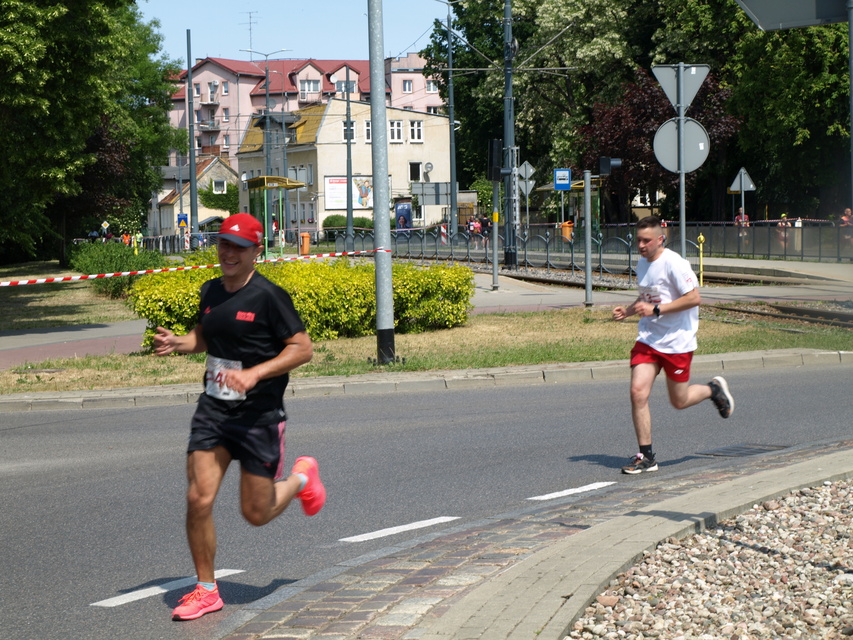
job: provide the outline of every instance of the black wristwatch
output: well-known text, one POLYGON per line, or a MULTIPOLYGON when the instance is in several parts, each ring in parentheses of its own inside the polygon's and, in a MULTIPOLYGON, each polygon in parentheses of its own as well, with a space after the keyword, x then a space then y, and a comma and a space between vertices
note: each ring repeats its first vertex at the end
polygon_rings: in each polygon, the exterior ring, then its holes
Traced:
POLYGON ((660 309, 658 304, 655 304, 653 311, 656 317, 660 317, 660 309))

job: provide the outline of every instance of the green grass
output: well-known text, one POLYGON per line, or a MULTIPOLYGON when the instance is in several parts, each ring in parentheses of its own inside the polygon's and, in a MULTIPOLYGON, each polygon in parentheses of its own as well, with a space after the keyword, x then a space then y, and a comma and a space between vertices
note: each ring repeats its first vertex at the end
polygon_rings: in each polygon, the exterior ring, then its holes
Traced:
MULTIPOLYGON (((617 324, 610 319, 611 308, 580 308, 532 313, 512 313, 472 316, 466 326, 422 334, 397 334, 394 349, 402 362, 378 367, 371 362, 376 357, 377 345, 375 337, 316 342, 314 360, 294 373, 295 377, 371 374, 380 371, 428 371, 489 368, 550 363, 626 360, 636 335, 636 318, 617 324)), ((201 355, 160 358, 143 354, 115 355, 49 360, 0 372, 0 389, 5 393, 113 388, 200 382, 205 358, 201 355)), ((728 310, 706 309, 701 310, 698 354, 795 348, 853 351, 853 330, 821 326, 786 320, 755 320, 737 310, 737 304, 728 310)))

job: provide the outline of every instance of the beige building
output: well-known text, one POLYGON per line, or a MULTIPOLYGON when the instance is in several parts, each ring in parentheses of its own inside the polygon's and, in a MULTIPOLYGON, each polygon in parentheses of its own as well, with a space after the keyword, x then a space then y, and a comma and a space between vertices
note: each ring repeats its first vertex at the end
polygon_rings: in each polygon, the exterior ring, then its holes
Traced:
MULTIPOLYGON (((177 167, 167 167, 163 173, 164 179, 163 187, 156 200, 156 204, 148 213, 148 235, 153 236, 167 236, 182 235, 188 232, 191 210, 189 174, 186 170, 179 176, 177 167)), ((224 193, 229 185, 235 186, 239 184, 238 175, 227 162, 218 157, 209 157, 198 161, 196 166, 197 186, 199 190, 212 188, 215 193, 224 193)), ((218 218, 226 217, 229 213, 215 209, 207 209, 198 202, 198 220, 200 224, 200 231, 205 231, 205 222, 213 222, 218 218)))
MULTIPOLYGON (((286 126, 288 142, 285 149, 280 125, 273 123, 269 134, 271 175, 283 176, 286 156, 287 177, 304 182, 306 187, 285 192, 274 190, 270 198, 270 216, 285 220, 281 228, 286 231, 315 233, 323 229, 323 219, 332 214, 347 215, 347 187, 346 100, 331 99, 326 103, 307 107, 292 114, 294 122, 286 126), (289 215, 285 215, 285 198, 289 215)), ((387 111, 388 168, 391 200, 412 196, 412 182, 449 182, 449 133, 447 116, 391 106, 387 111)), ((355 217, 373 217, 372 128, 370 103, 352 101, 351 106, 352 207, 355 217)), ((249 190, 245 181, 264 175, 266 159, 263 143, 263 118, 257 118, 247 131, 237 155, 238 171, 244 183, 240 196, 241 211, 249 211, 249 190)), ((417 207, 413 214, 413 223, 418 226, 441 222, 446 206, 417 207)))
MULTIPOLYGON (((349 89, 350 100, 368 102, 371 98, 369 60, 272 59, 268 61, 246 61, 218 58, 198 59, 192 69, 192 85, 187 93, 188 72, 184 70, 175 78, 177 89, 172 98, 173 104, 170 116, 171 126, 186 130, 193 123, 193 147, 198 158, 221 156, 236 168, 234 157, 241 139, 255 116, 263 112, 269 99, 270 111, 288 113, 334 99, 345 99, 349 89), (264 80, 269 69, 269 88, 264 80)), ((444 111, 436 80, 423 76, 425 61, 415 52, 405 56, 385 59, 385 84, 382 88, 388 106, 432 113, 444 111)), ((178 164, 174 151, 170 164, 178 164)))

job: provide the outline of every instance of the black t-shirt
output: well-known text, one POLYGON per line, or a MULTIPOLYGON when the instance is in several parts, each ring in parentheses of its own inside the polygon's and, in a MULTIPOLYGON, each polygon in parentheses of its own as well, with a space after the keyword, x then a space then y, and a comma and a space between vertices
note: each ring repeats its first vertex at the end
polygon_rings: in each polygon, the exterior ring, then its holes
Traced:
MULTIPOLYGON (((288 293, 256 272, 245 286, 233 293, 226 292, 220 277, 202 285, 199 322, 210 356, 241 362, 243 370, 273 358, 284 349, 283 340, 306 330, 288 293)), ((203 393, 199 401, 199 410, 229 421, 235 420, 261 421, 270 412, 283 410, 283 395, 289 380, 289 373, 278 377, 262 380, 248 393, 245 400, 221 400, 203 393)))

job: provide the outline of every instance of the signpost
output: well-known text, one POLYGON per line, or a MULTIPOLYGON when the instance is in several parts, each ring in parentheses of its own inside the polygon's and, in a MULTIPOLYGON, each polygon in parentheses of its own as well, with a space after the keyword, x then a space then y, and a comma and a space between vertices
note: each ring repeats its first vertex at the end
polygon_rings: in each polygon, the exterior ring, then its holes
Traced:
MULTIPOLYGON (((705 155, 693 169, 687 169, 686 130, 688 126, 685 114, 687 108, 695 97, 711 68, 707 65, 687 65, 680 63, 676 65, 660 65, 652 67, 653 72, 676 111, 678 117, 662 125, 655 137, 655 142, 662 129, 667 128, 662 135, 669 139, 668 131, 671 127, 668 123, 675 122, 675 139, 677 152, 675 165, 679 176, 681 256, 686 258, 686 216, 685 173, 692 171, 699 167, 707 157, 709 142, 705 143, 705 155)), ((692 131, 691 135, 696 142, 693 147, 701 147, 708 135, 697 121, 693 121, 701 130, 701 134, 694 125, 689 125, 692 131)), ((656 156, 663 166, 671 171, 658 154, 658 147, 655 143, 656 156)), ((694 159, 698 160, 699 154, 694 159)))
POLYGON ((560 192, 561 208, 561 224, 565 222, 564 203, 564 196, 566 191, 571 191, 571 169, 554 169, 554 190, 560 192))
POLYGON ((528 227, 528 235, 529 233, 529 195, 536 183, 531 177, 535 170, 535 169, 527 160, 522 165, 518 167, 518 172, 519 178, 518 184, 519 188, 525 196, 526 200, 526 223, 528 227))
POLYGON ((754 182, 744 168, 741 168, 730 187, 729 186, 729 191, 733 193, 740 193, 741 197, 741 211, 744 215, 746 213, 745 204, 745 191, 755 191, 756 189, 754 182))

